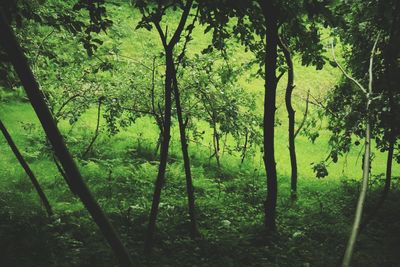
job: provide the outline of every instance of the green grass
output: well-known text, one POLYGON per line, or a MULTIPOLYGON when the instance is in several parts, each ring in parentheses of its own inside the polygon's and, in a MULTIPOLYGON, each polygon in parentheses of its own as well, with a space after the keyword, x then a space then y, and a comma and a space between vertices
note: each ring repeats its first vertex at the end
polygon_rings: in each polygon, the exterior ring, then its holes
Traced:
MULTIPOLYGON (((121 53, 140 62, 144 60, 147 52, 151 49, 153 53, 162 52, 162 46, 158 34, 155 29, 150 32, 144 29, 135 29, 137 22, 141 16, 137 10, 128 10, 123 6, 109 10, 111 17, 116 16, 120 19, 114 22, 114 26, 124 36, 121 47, 121 53)), ((307 91, 314 97, 322 100, 326 95, 336 84, 340 78, 340 71, 327 64, 320 72, 313 67, 302 66, 296 56, 295 61, 295 77, 294 106, 297 111, 297 122, 301 121, 303 116, 307 91)), ((320 136, 314 145, 303 136, 299 135, 296 141, 300 179, 315 179, 310 163, 323 161, 329 153, 328 141, 330 133, 322 128, 320 136)), ((289 176, 291 171, 288 167, 289 155, 287 148, 287 118, 284 97, 286 85, 286 74, 281 80, 278 86, 277 101, 277 120, 282 123, 276 127, 276 158, 279 175, 289 176)), ((361 179, 361 161, 359 157, 361 147, 354 147, 346 157, 339 160, 338 164, 330 164, 328 179, 339 179, 344 176, 353 179, 361 179)), ((239 83, 247 90, 257 95, 257 112, 262 115, 263 109, 263 103, 264 81, 260 78, 249 79, 249 71, 240 78, 239 83)), ((189 56, 195 53, 199 53, 210 44, 211 36, 203 33, 204 28, 197 26, 193 32, 193 41, 188 45, 189 56)), ((231 53, 231 61, 239 66, 254 57, 250 52, 245 52, 243 47, 234 44, 234 49, 231 53)), ((373 163, 373 176, 385 172, 386 155, 378 151, 374 151, 376 157, 373 163)), ((167 16, 167 20, 162 22, 164 26, 168 24, 170 35, 178 22, 177 16, 167 16)), ((151 131, 146 131, 145 137, 151 140, 156 140, 157 135, 151 131)), ((136 128, 143 129, 143 125, 140 121, 136 126, 131 128, 134 133, 136 128)), ((203 143, 208 144, 212 138, 207 138, 203 143)), ((399 176, 400 172, 395 170, 394 175, 399 176)), ((311 114, 314 108, 310 106, 311 114)), ((176 128, 173 134, 177 136, 176 128)), ((205 130, 209 129, 204 125, 205 130)), ((254 161, 259 162, 258 158, 254 161)))

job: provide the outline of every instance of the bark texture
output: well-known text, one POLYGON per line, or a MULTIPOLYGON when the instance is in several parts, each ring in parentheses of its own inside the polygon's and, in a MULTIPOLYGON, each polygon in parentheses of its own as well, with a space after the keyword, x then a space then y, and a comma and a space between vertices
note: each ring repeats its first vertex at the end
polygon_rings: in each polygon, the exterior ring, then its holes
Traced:
POLYGON ((292 58, 291 53, 287 46, 283 42, 279 37, 278 42, 279 46, 283 52, 288 69, 288 78, 286 90, 285 95, 285 103, 288 115, 288 147, 290 156, 291 168, 291 198, 296 200, 297 196, 297 182, 298 178, 297 161, 295 145, 295 111, 292 105, 292 97, 293 91, 295 87, 294 82, 294 71, 292 58))
POLYGON ((276 102, 277 76, 276 78, 277 58, 278 30, 277 11, 272 1, 263 1, 262 4, 263 13, 265 18, 266 28, 265 78, 264 120, 264 124, 263 128, 264 136, 264 161, 267 177, 267 195, 264 207, 265 215, 265 226, 268 231, 275 231, 276 227, 276 210, 278 187, 274 143, 274 128, 275 124, 276 102))

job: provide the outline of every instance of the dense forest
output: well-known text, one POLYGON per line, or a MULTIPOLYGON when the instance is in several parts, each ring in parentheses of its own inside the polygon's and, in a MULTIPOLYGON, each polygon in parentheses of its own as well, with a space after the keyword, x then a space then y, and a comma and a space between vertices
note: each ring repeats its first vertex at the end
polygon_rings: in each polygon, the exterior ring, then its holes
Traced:
POLYGON ((0 0, 0 267, 183 266, 400 266, 400 0, 74 0, 0 0))

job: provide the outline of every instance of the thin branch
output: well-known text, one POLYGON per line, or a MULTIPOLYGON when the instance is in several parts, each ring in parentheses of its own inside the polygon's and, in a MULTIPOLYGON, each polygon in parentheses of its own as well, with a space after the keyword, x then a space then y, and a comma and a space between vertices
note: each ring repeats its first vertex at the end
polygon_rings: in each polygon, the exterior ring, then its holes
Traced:
MULTIPOLYGON (((310 93, 310 95, 313 99, 314 101, 309 100, 308 103, 323 109, 329 113, 331 115, 336 118, 340 117, 323 103, 322 102, 322 101, 318 99, 310 93)), ((305 100, 307 99, 305 99, 300 97, 300 99, 305 100)))
POLYGON ((343 74, 350 80, 354 83, 367 95, 368 93, 366 89, 355 79, 349 75, 339 63, 337 60, 335 53, 333 42, 332 40, 331 46, 333 58, 335 62, 343 74))
POLYGON ((37 61, 40 55, 40 51, 42 50, 44 43, 55 31, 55 29, 54 29, 51 31, 44 37, 39 46, 38 49, 34 62, 38 62, 37 61))
POLYGON ((160 22, 154 22, 154 24, 159 34, 164 48, 166 49, 168 46, 166 39, 166 37, 159 23, 160 22))
POLYGON ((373 91, 373 86, 372 88, 373 80, 373 62, 375 54, 376 47, 379 39, 380 37, 380 32, 378 32, 378 34, 372 49, 371 52, 370 58, 369 75, 369 94, 372 95, 373 91))
POLYGON ((304 114, 303 119, 301 123, 298 128, 294 134, 294 138, 296 138, 299 133, 304 126, 305 123, 307 119, 309 107, 309 102, 310 90, 308 90, 306 101, 306 108, 304 114))
POLYGON ((286 72, 284 71, 282 71, 278 76, 276 79, 276 80, 278 84, 280 80, 286 72))
POLYGON ((197 20, 199 12, 199 8, 197 8, 196 13, 192 22, 188 27, 189 28, 188 33, 185 38, 185 40, 182 51, 181 52, 178 57, 178 59, 176 65, 177 65, 176 69, 176 73, 178 73, 178 71, 180 64, 181 64, 184 57, 185 53, 187 49, 187 46, 191 39, 190 38, 194 28, 194 26, 197 20))
POLYGON ((155 65, 156 57, 153 57, 152 70, 151 68, 152 73, 151 84, 151 104, 153 113, 156 113, 155 108, 155 65))
POLYGON ((155 112, 143 110, 132 108, 124 107, 120 107, 124 110, 137 113, 141 113, 147 115, 155 116, 158 114, 153 113, 155 112))
POLYGON ((88 154, 92 148, 99 135, 100 124, 101 112, 102 98, 99 98, 98 105, 97 120, 95 132, 93 137, 91 141, 85 151, 82 155, 82 158, 86 158, 88 154))
POLYGON ((69 98, 63 103, 62 104, 58 110, 55 114, 54 116, 57 121, 59 117, 60 116, 62 111, 65 107, 67 105, 73 100, 78 97, 79 97, 83 96, 80 94, 76 94, 74 95, 69 98))
POLYGON ((168 45, 171 49, 172 48, 179 42, 180 37, 185 25, 193 3, 193 0, 188 0, 186 5, 185 7, 177 28, 168 45))

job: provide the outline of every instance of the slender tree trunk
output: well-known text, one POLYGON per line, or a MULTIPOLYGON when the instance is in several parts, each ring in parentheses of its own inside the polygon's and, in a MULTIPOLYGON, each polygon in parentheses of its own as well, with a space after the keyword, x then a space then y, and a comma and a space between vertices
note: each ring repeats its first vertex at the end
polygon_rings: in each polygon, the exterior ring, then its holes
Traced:
POLYGON ((356 210, 355 216, 352 228, 351 234, 348 241, 342 265, 344 267, 350 266, 350 262, 359 230, 362 214, 363 208, 365 201, 368 185, 369 176, 370 170, 370 149, 371 135, 370 124, 369 119, 366 123, 365 138, 365 147, 363 167, 363 174, 361 191, 359 197, 357 205, 356 210))
POLYGON ((85 151, 82 155, 83 158, 86 158, 88 154, 91 150, 93 146, 99 135, 100 122, 101 112, 102 99, 100 97, 98 101, 97 119, 95 132, 93 137, 91 141, 85 151))
POLYGON ((158 153, 162 142, 162 138, 163 134, 162 130, 160 130, 158 140, 157 138, 156 148, 154 150, 154 155, 156 156, 158 153))
POLYGON ((246 156, 248 147, 248 143, 249 133, 247 129, 246 128, 245 140, 243 148, 241 160, 241 163, 242 165, 244 161, 246 156))
POLYGON ((18 149, 11 136, 2 121, 0 119, 0 129, 4 136, 9 146, 22 167, 30 179, 41 200, 42 203, 46 210, 49 217, 53 216, 53 212, 50 204, 36 177, 26 161, 18 149))
POLYGON ((222 154, 221 156, 223 157, 225 153, 226 149, 227 143, 228 134, 225 134, 223 143, 222 154))
MULTIPOLYGON (((368 183, 370 171, 371 130, 371 116, 370 105, 373 99, 372 97, 373 93, 373 63, 375 52, 376 46, 379 39, 380 35, 379 33, 371 51, 370 61, 369 68, 369 78, 368 91, 360 84, 358 83, 361 90, 363 90, 365 94, 367 99, 366 110, 366 117, 365 144, 365 148, 363 168, 363 174, 361 191, 359 197, 356 209, 355 216, 353 224, 351 233, 346 247, 345 253, 343 258, 342 267, 349 267, 354 249, 354 246, 360 229, 360 225, 368 187, 368 183)), ((343 73, 349 78, 355 80, 349 76, 342 70, 343 73)))
POLYGON ((389 143, 387 159, 386 172, 385 185, 378 202, 369 216, 364 221, 361 225, 360 230, 361 231, 365 228, 372 219, 376 216, 383 205, 391 188, 392 169, 394 148, 398 134, 396 122, 396 117, 397 113, 395 104, 393 100, 393 88, 396 88, 396 75, 398 75, 396 65, 397 58, 394 56, 397 48, 395 38, 396 34, 398 34, 398 27, 400 16, 399 17, 400 1, 397 1, 392 13, 393 21, 390 29, 390 33, 384 55, 385 73, 386 79, 389 84, 388 89, 388 94, 390 111, 389 120, 389 131, 388 135, 389 143))
POLYGON ((291 197, 294 201, 297 197, 297 183, 298 177, 297 164, 297 160, 295 146, 295 111, 292 105, 292 94, 295 87, 294 82, 294 72, 293 63, 290 51, 280 38, 278 40, 278 44, 282 51, 283 51, 287 66, 288 66, 288 78, 286 90, 285 95, 285 102, 288 115, 288 137, 289 149, 291 165, 291 197))
POLYGON ((155 85, 156 65, 156 57, 153 57, 152 66, 151 86, 150 95, 151 101, 151 105, 153 116, 156 122, 159 129, 159 136, 157 140, 156 147, 154 151, 154 155, 157 156, 159 151, 160 146, 162 141, 163 129, 163 116, 156 113, 159 111, 161 111, 160 107, 157 112, 155 101, 155 85))
POLYGON ((383 205, 385 201, 390 190, 391 185, 392 171, 393 160, 394 148, 395 140, 392 136, 389 145, 387 158, 386 167, 385 182, 384 187, 379 200, 378 201, 373 210, 360 226, 360 231, 362 231, 375 216, 376 216, 383 205))
POLYGON ((155 186, 150 214, 145 247, 145 252, 150 252, 153 246, 153 241, 155 230, 159 204, 160 203, 161 191, 165 180, 165 176, 168 158, 168 154, 170 138, 171 120, 172 96, 172 88, 173 62, 173 53, 171 49, 166 49, 166 64, 165 87, 165 100, 164 121, 162 142, 161 144, 160 161, 157 178, 156 179, 155 186))
POLYGON ((220 140, 219 135, 217 131, 217 126, 215 122, 214 121, 213 132, 213 139, 214 155, 216 159, 218 168, 220 171, 221 166, 220 159, 219 150, 220 152, 220 140))
POLYGON ((190 12, 194 0, 188 0, 185 6, 179 23, 175 32, 167 44, 167 34, 164 33, 159 23, 157 22, 153 22, 159 34, 164 47, 165 53, 166 72, 165 75, 165 100, 163 127, 163 137, 161 145, 160 160, 158 174, 156 179, 155 186, 150 214, 146 240, 145 245, 145 252, 150 253, 153 246, 153 241, 155 230, 159 204, 160 202, 161 192, 165 179, 165 175, 167 164, 170 139, 171 118, 172 108, 172 91, 174 68, 174 62, 173 51, 176 44, 178 43, 190 12))
POLYGON ((274 146, 274 130, 276 106, 276 99, 277 79, 276 75, 277 61, 278 26, 277 23, 276 10, 272 2, 273 1, 263 1, 263 11, 266 22, 266 44, 265 67, 265 89, 264 112, 264 125, 263 129, 264 133, 264 161, 267 177, 267 195, 264 207, 265 209, 265 226, 268 231, 275 231, 276 227, 276 210, 278 187, 274 146))
POLYGON ((63 168, 70 182, 71 190, 77 193, 79 197, 100 229, 114 251, 121 266, 132 266, 133 263, 126 249, 106 216, 96 201, 91 194, 81 175, 77 166, 74 161, 65 144, 62 136, 43 98, 42 94, 30 68, 27 60, 4 16, 3 12, 0 9, 0 35, 1 37, 0 42, 5 51, 8 55, 33 107, 52 146, 57 157, 61 162, 63 168))
POLYGON ((382 202, 386 199, 387 195, 390 190, 391 185, 392 169, 393 162, 394 148, 395 141, 394 138, 390 141, 388 152, 387 160, 386 171, 385 184, 382 197, 382 202))
POLYGON ((190 159, 188 149, 188 144, 186 136, 186 126, 184 122, 181 104, 180 99, 180 94, 175 70, 174 68, 173 77, 173 88, 175 97, 175 101, 177 112, 178 121, 180 134, 180 138, 185 171, 187 192, 188 198, 188 204, 189 214, 191 225, 191 235, 193 239, 199 236, 199 232, 197 226, 195 210, 195 200, 194 191, 191 172, 190 159))

